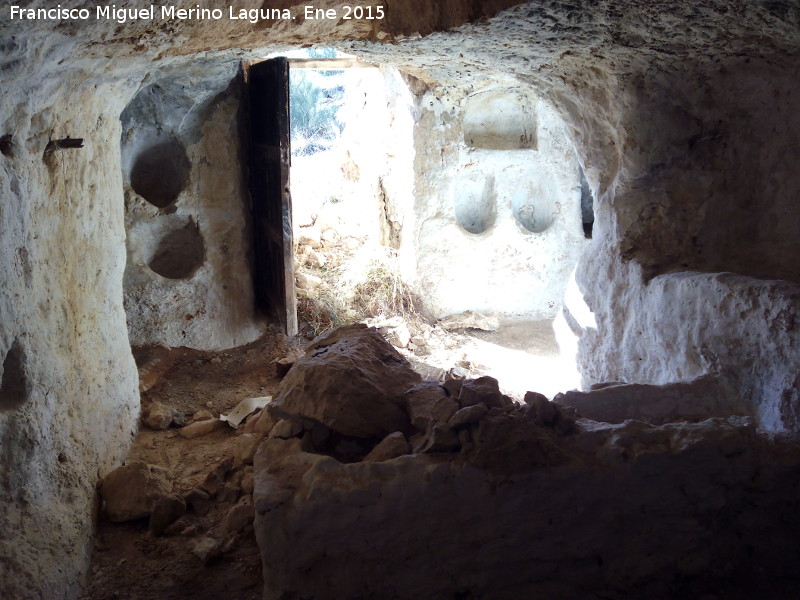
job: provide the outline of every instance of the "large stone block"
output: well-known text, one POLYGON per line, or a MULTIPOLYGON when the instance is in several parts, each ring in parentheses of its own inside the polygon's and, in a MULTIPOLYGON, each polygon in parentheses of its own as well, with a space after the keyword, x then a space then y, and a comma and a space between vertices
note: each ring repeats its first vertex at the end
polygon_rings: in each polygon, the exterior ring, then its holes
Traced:
POLYGON ((166 469, 153 465, 140 462, 132 462, 109 473, 100 483, 99 492, 105 503, 106 514, 112 522, 124 522, 144 518, 150 516, 157 502, 172 492, 172 482, 166 469))
POLYGON ((315 340, 302 358, 298 360, 282 382, 273 402, 267 408, 275 418, 316 422, 344 435, 366 438, 382 438, 392 432, 409 430, 410 424, 404 408, 403 394, 421 379, 406 360, 374 329, 358 324, 335 329, 315 340))

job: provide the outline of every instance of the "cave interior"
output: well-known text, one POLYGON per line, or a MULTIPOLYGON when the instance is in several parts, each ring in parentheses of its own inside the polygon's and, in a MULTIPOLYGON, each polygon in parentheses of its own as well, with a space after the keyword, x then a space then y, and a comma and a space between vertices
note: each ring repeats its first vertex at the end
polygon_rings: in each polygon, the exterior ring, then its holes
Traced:
MULTIPOLYGON (((510 403, 484 378, 455 383, 422 381, 403 369, 384 374, 371 358, 398 352, 356 326, 332 334, 292 366, 269 409, 271 434, 250 423, 252 490, 246 502, 260 553, 263 598, 799 598, 800 503, 800 6, 794 0, 680 0, 385 2, 382 19, 305 18, 303 3, 285 0, 275 16, 257 21, 221 19, 1 19, 0 24, 0 365, 0 598, 89 598, 85 594, 101 503, 97 485, 124 464, 141 424, 141 381, 132 346, 224 351, 256 342, 270 326, 296 333, 288 313, 263 309, 253 274, 260 242, 292 252, 291 204, 278 188, 276 223, 259 242, 253 187, 253 105, 248 70, 264 58, 307 47, 334 48, 370 66, 382 92, 364 101, 363 115, 378 105, 381 122, 356 117, 348 164, 360 166, 358 184, 375 197, 379 241, 393 252, 399 274, 418 288, 433 321, 468 311, 552 321, 561 350, 574 362, 582 384, 545 397, 532 379, 523 400, 510 403), (366 449, 356 461, 318 451, 332 435, 366 449), (345 419, 331 404, 366 391, 376 404, 345 419), (364 359, 349 372, 348 351, 364 359)), ((289 257, 285 272, 269 271, 266 288, 291 303, 297 286, 289 257)), ((325 0, 324 7, 339 13, 347 3, 325 0)))

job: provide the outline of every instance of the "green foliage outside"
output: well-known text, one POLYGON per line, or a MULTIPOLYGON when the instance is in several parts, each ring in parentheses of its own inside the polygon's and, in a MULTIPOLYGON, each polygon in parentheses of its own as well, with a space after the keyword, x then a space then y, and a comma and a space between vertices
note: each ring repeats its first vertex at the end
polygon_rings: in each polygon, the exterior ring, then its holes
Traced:
MULTIPOLYGON (((339 70, 324 71, 302 70, 290 70, 290 130, 293 156, 311 155, 330 148, 341 133, 343 126, 336 118, 344 98, 344 87, 340 81, 343 71, 339 70)), ((309 58, 333 58, 337 55, 334 49, 309 50, 309 58)))

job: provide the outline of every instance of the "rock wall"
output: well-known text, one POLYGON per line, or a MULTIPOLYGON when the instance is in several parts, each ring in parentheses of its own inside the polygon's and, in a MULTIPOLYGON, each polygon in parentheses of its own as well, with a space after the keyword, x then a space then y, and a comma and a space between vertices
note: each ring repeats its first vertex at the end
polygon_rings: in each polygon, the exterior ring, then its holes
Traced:
POLYGON ((797 93, 797 67, 779 67, 771 61, 733 59, 717 65, 695 65, 680 77, 697 85, 676 95, 673 73, 645 76, 625 94, 629 112, 624 113, 626 137, 620 143, 639 150, 625 154, 612 190, 608 190, 597 217, 600 234, 578 270, 577 278, 587 304, 597 317, 597 328, 582 329, 579 356, 587 380, 656 383, 695 377, 703 373, 721 373, 733 382, 765 429, 797 431, 800 392, 797 375, 800 308, 796 269, 798 214, 791 206, 800 186, 800 175, 789 166, 796 161, 796 149, 787 146, 788 138, 800 136, 800 124, 783 97, 797 93), (652 116, 645 121, 637 116, 644 112, 652 116))
POLYGON ((415 130, 416 159, 414 248, 419 284, 440 317, 469 310, 542 319, 553 317, 560 306, 569 277, 585 244, 581 213, 581 183, 579 162, 559 116, 529 87, 501 79, 497 82, 450 88, 433 83, 418 99, 418 115, 415 130))
POLYGON ((792 99, 797 96, 800 11, 787 3, 763 4, 745 1, 723 6, 709 3, 592 4, 583 1, 566 10, 553 3, 531 3, 510 9, 486 23, 404 42, 400 48, 368 47, 362 51, 374 57, 422 70, 443 89, 461 86, 466 71, 477 79, 493 70, 532 87, 549 101, 566 125, 595 200, 593 237, 576 272, 582 307, 592 315, 592 327, 572 326, 579 339, 577 359, 587 382, 663 383, 720 371, 740 385, 762 427, 795 430, 797 407, 796 283, 798 214, 794 203, 800 184, 796 170, 798 123, 792 99), (454 72, 434 56, 459 57, 461 67, 454 72), (730 271, 740 278, 717 275, 730 271))
POLYGON ((415 281, 417 273, 417 256, 415 252, 415 234, 417 226, 415 207, 416 195, 415 187, 411 182, 415 181, 417 148, 415 141, 417 109, 415 96, 409 82, 408 76, 393 68, 383 68, 384 80, 390 117, 387 133, 389 155, 385 163, 385 172, 381 179, 379 193, 383 195, 381 222, 382 231, 381 242, 398 251, 398 262, 401 274, 407 281, 415 281))
POLYGON ((612 290, 592 290, 587 296, 598 317, 598 328, 577 329, 582 333, 579 354, 588 382, 613 381, 661 384, 711 373, 727 381, 738 393, 763 428, 775 431, 797 431, 800 393, 797 370, 800 335, 797 328, 800 291, 797 285, 779 281, 763 281, 728 273, 714 274, 683 273, 658 276, 645 286, 635 274, 626 287, 618 283, 612 290))
MULTIPOLYGON (((0 393, 0 593, 5 598, 75 598, 91 552, 92 516, 96 480, 122 461, 136 428, 138 409, 138 380, 125 329, 125 316, 122 306, 122 275, 125 264, 124 204, 119 149, 121 99, 130 92, 124 82, 100 83, 83 71, 51 79, 34 76, 22 60, 3 71, 5 93, 0 101, 0 130, 13 137, 0 159, 0 393), (84 138, 84 147, 47 152, 49 142, 70 136, 84 138)), ((18 58, 36 46, 6 46, 9 56, 18 58)))
POLYGON ((133 345, 185 346, 202 349, 228 348, 252 341, 261 332, 254 310, 250 260, 249 198, 245 178, 243 146, 240 138, 241 80, 238 76, 238 61, 199 61, 191 67, 154 75, 158 80, 143 87, 122 114, 122 169, 125 183, 128 260, 125 276, 125 302, 130 340, 133 345))

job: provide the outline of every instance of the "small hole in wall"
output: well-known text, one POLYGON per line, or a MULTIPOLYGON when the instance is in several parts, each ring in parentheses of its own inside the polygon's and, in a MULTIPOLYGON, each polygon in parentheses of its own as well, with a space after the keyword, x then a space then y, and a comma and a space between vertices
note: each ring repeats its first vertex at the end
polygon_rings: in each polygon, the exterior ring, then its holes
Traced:
POLYGON ((140 152, 136 158, 130 174, 130 183, 133 190, 148 202, 159 208, 164 208, 174 202, 186 186, 191 166, 183 146, 178 141, 173 139, 150 147, 140 152))
POLYGON ((483 179, 478 178, 461 182, 456 190, 455 205, 455 213, 456 219, 460 226, 468 232, 474 234, 479 234, 486 231, 494 225, 496 218, 496 197, 494 176, 490 176, 483 179))
POLYGON ((587 239, 591 239, 592 237, 594 219, 593 200, 593 194, 585 176, 583 168, 580 168, 581 196, 581 211, 584 234, 587 239))
POLYGON ((12 134, 4 134, 0 139, 0 151, 4 156, 11 157, 13 156, 13 138, 12 134))
POLYGON ((204 242, 198 226, 194 221, 189 221, 184 227, 169 232, 161 239, 155 252, 148 266, 156 273, 168 279, 185 279, 191 277, 204 261, 204 242))
POLYGON ((25 372, 26 354, 18 340, 15 340, 5 357, 3 364, 2 378, 0 378, 0 410, 13 410, 18 408, 27 400, 29 392, 28 383, 25 372))

